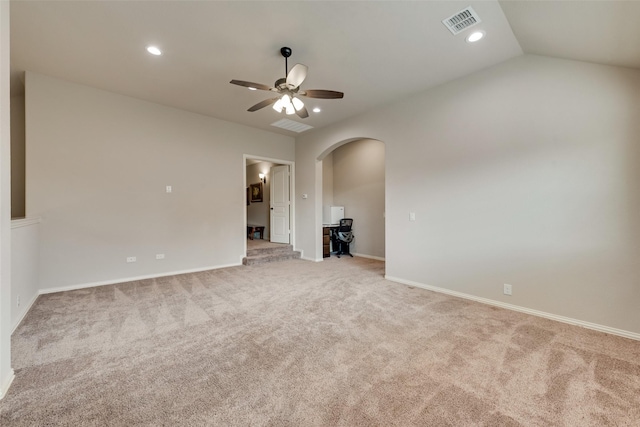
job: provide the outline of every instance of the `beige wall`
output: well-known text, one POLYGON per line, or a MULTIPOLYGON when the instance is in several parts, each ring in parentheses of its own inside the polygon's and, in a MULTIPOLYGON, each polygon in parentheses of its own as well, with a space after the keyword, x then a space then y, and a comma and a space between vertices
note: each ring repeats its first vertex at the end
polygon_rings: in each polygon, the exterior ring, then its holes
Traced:
POLYGON ((333 200, 333 190, 334 186, 333 173, 333 152, 330 152, 322 161, 322 206, 334 206, 336 205, 333 200))
POLYGON ((297 203, 297 244, 309 258, 321 258, 321 245, 322 165, 319 160, 337 144, 366 137, 384 141, 386 149, 386 268, 388 276, 478 297, 640 334, 640 262, 640 120, 640 72, 636 70, 529 55, 525 55, 396 103, 296 138, 297 198, 304 192, 310 197, 297 203), (513 285, 513 296, 502 295, 504 282, 513 285), (409 221, 409 212, 416 212, 416 221, 409 221))
POLYGON ((269 240, 270 232, 270 180, 269 176, 270 168, 276 164, 269 162, 261 162, 247 166, 246 180, 247 186, 260 182, 259 174, 264 173, 267 177, 267 182, 263 186, 263 201, 252 203, 247 207, 247 224, 264 225, 265 229, 263 237, 265 240, 269 240))
POLYGON ((27 216, 42 216, 40 235, 40 284, 46 290, 123 280, 128 278, 240 264, 246 239, 245 217, 244 154, 287 160, 294 159, 294 142, 292 138, 223 121, 28 72, 26 76, 27 199, 27 216), (137 257, 137 263, 126 263, 126 257, 137 257), (155 254, 165 254, 165 260, 155 260, 155 254), (171 194, 164 192, 167 185, 174 187, 171 194))
POLYGON ((10 107, 11 117, 11 214, 12 218, 23 218, 25 215, 25 100, 24 95, 11 97, 10 107))
POLYGON ((11 283, 13 306, 11 314, 11 321, 12 329, 16 328, 38 296, 39 288, 39 231, 40 225, 38 219, 20 219, 11 221, 11 244, 12 256, 11 283), (21 301, 18 305, 18 297, 21 301))
POLYGON ((382 142, 369 139, 365 139, 348 143, 338 148, 332 153, 333 177, 333 205, 345 207, 345 216, 354 219, 353 230, 356 237, 350 248, 351 252, 359 255, 380 258, 385 258, 385 222, 384 218, 385 202, 385 148, 382 142))
POLYGON ((10 225, 11 221, 10 154, 10 21, 10 6, 8 1, 0 1, 0 399, 4 396, 13 378, 13 372, 11 368, 11 312, 12 308, 11 287, 11 232, 10 225))

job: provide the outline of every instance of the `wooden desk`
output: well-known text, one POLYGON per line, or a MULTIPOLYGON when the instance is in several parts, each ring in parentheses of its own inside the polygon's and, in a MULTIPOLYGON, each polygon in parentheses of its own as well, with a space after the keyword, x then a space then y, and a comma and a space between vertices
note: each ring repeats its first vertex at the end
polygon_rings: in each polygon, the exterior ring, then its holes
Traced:
POLYGON ((262 239, 264 234, 265 226, 256 225, 252 224, 247 224, 247 235, 249 239, 253 240, 254 239, 254 235, 257 231, 259 234, 259 238, 262 239))
POLYGON ((323 227, 323 258, 330 257, 330 227, 324 226, 323 227))
POLYGON ((338 228, 338 225, 333 225, 323 224, 323 258, 330 257, 331 251, 331 243, 333 239, 335 233, 338 228))

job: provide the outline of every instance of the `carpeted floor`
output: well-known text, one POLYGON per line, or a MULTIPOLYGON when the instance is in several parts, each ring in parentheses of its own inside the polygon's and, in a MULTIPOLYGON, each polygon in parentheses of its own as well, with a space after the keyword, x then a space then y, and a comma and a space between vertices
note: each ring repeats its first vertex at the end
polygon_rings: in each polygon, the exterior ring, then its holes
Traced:
POLYGON ((389 282, 383 279, 384 263, 360 258, 331 258, 320 264, 298 260, 248 267, 237 267, 41 296, 13 336, 13 365, 16 371, 15 382, 0 404, 0 426, 138 426, 416 426, 640 426, 640 342, 613 336, 389 282))

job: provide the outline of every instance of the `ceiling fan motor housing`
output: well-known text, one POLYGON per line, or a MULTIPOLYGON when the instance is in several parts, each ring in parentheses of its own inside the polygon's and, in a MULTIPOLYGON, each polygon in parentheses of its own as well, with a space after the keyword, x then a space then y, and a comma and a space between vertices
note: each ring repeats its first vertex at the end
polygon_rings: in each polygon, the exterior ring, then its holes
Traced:
POLYGON ((285 91, 289 92, 292 94, 294 94, 298 92, 299 88, 286 82, 286 78, 280 78, 274 83, 274 87, 280 91, 280 92, 285 91))

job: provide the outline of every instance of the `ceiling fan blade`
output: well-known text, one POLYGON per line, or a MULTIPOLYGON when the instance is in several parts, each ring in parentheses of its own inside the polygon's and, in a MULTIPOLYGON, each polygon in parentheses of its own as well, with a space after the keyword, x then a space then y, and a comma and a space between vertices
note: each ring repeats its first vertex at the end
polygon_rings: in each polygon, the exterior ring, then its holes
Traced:
POLYGON ((326 90, 306 90, 297 94, 311 98, 328 99, 339 99, 344 97, 344 93, 336 91, 326 90))
POLYGON ((300 86, 305 79, 307 75, 308 67, 302 64, 296 64, 289 72, 286 78, 286 84, 291 88, 295 88, 300 86))
POLYGON ((263 84, 245 81, 237 80, 231 80, 230 83, 233 84, 245 87, 252 88, 269 91, 274 89, 269 86, 263 84))
POLYGON ((309 117, 308 111, 307 111, 306 107, 303 106, 301 109, 296 111, 296 114, 301 118, 305 118, 309 117))
POLYGON ((249 108, 247 111, 253 112, 261 109, 270 105, 274 104, 279 98, 275 97, 277 98, 268 99, 260 102, 249 108))

